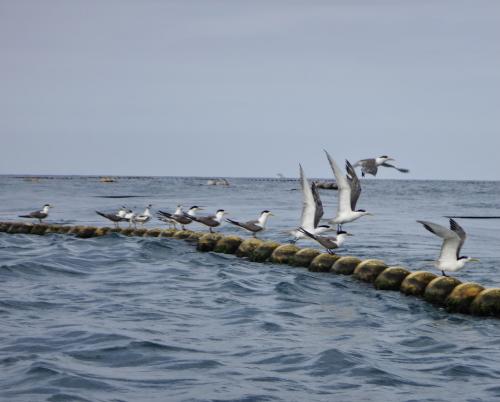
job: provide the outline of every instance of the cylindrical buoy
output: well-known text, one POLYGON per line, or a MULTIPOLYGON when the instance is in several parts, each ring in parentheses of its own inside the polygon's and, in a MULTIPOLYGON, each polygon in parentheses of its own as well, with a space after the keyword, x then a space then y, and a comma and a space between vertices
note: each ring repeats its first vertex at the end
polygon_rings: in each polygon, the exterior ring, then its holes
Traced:
POLYGON ((216 233, 208 233, 199 238, 197 245, 197 250, 199 251, 206 252, 213 251, 218 240, 222 237, 220 234, 216 233))
POLYGON ((10 223, 4 222, 0 222, 0 232, 6 232, 8 228, 10 225, 10 223))
POLYGON ((270 259, 273 263, 284 264, 289 264, 292 260, 293 256, 299 251, 298 247, 292 244, 285 244, 276 248, 273 252, 270 259))
POLYGON ((195 232, 193 231, 186 240, 197 243, 200 238, 207 233, 199 232, 195 232))
POLYGON ((254 238, 249 238, 251 239, 246 239, 241 243, 236 252, 237 257, 245 257, 250 258, 254 250, 262 244, 263 242, 262 240, 254 238))
POLYGON ((373 259, 369 259, 363 261, 357 265, 353 273, 353 277, 362 281, 372 283, 375 281, 379 274, 381 274, 387 267, 384 261, 373 259))
POLYGON ((478 294, 479 294, 485 289, 481 285, 474 283, 464 283, 455 287, 446 300, 446 307, 448 311, 462 313, 466 314, 470 313, 470 306, 471 304, 478 294))
POLYGON ((243 240, 240 237, 236 236, 227 236, 220 238, 217 242, 214 249, 214 252, 222 253, 227 254, 233 254, 236 252, 243 240))
MULTIPOLYGON (((33 231, 34 226, 26 224, 14 224, 8 229, 9 233, 16 234, 31 234, 32 229, 33 231)), ((32 234, 36 234, 38 233, 34 233, 32 234)))
POLYGON ((354 271, 357 266, 362 261, 358 258, 350 256, 344 256, 339 258, 338 258, 332 266, 330 270, 332 273, 344 275, 351 275, 354 271))
POLYGON ((147 230, 148 229, 142 228, 137 228, 132 232, 132 236, 142 237, 146 234, 147 230))
POLYGON ((446 276, 442 276, 434 279, 429 283, 425 289, 424 295, 424 299, 430 303, 437 305, 445 306, 446 299, 456 286, 460 285, 462 282, 455 278, 446 276))
POLYGON ((161 229, 160 237, 173 237, 177 231, 178 230, 172 229, 163 229, 162 231, 161 229))
POLYGON ((394 267, 389 267, 383 271, 380 275, 378 275, 374 283, 374 287, 379 290, 400 290, 401 285, 403 281, 410 273, 410 271, 403 267, 396 266, 394 267))
POLYGON ((159 229, 151 229, 146 232, 145 236, 150 237, 158 237, 160 236, 161 230, 159 229))
POLYGON ((312 260, 308 268, 309 271, 314 272, 329 272, 336 261, 340 258, 338 255, 325 253, 321 253, 312 260))
POLYGON ((484 290, 476 296, 471 305, 470 309, 472 313, 476 315, 489 316, 500 317, 500 288, 491 288, 484 290))
POLYGON ((99 227, 97 228, 96 229, 94 235, 97 237, 103 236, 107 235, 111 233, 111 228, 107 227, 99 227))
POLYGON ((173 236, 174 238, 179 239, 186 239, 190 237, 192 233, 192 231, 186 230, 180 230, 176 232, 175 232, 173 236))
POLYGON ((438 276, 430 272, 424 271, 416 271, 407 276, 403 281, 401 285, 400 290, 403 294, 415 296, 423 296, 425 289, 430 282, 438 276))
POLYGON ((125 236, 132 236, 134 232, 135 229, 131 228, 124 228, 121 230, 121 234, 125 236))
POLYGON ((36 224, 38 225, 33 225, 30 233, 36 235, 44 235, 48 228, 48 225, 46 224, 36 224))
POLYGON ((274 241, 263 241, 255 248, 251 252, 249 258, 251 261, 258 262, 264 262, 268 260, 271 256, 275 249, 282 244, 274 241))
POLYGON ((310 248, 303 248, 305 249, 300 249, 293 257, 290 262, 291 266, 305 267, 309 267, 313 259, 317 257, 320 253, 318 250, 310 248))

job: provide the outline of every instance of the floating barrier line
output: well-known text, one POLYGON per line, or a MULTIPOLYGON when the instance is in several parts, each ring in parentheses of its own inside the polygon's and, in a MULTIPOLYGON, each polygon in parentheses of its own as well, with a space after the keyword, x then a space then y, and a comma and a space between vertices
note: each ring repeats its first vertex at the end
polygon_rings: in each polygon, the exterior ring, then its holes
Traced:
POLYGON ((195 243, 198 251, 231 254, 257 262, 270 262, 305 268, 313 272, 327 272, 340 275, 351 275, 358 280, 372 284, 378 290, 398 290, 403 294, 421 298, 434 305, 445 308, 448 312, 500 318, 500 288, 486 288, 476 283, 464 283, 453 277, 439 276, 431 272, 421 271, 410 272, 407 268, 396 266, 389 267, 383 261, 375 259, 361 260, 355 257, 332 255, 310 248, 300 248, 291 244, 285 244, 253 238, 244 239, 238 236, 231 235, 225 236, 219 233, 196 232, 188 230, 164 229, 155 228, 151 229, 117 228, 86 226, 71 226, 44 224, 33 224, 14 222, 0 222, 0 232, 12 234, 22 234, 43 235, 52 233, 73 235, 80 238, 91 238, 116 233, 126 236, 155 237, 167 237, 186 240, 195 243))

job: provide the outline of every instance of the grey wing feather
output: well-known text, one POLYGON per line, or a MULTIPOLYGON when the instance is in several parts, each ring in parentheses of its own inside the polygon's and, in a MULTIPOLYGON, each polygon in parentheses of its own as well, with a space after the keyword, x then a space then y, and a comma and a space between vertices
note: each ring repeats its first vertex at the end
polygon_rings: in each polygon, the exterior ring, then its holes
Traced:
POLYGON ((457 260, 459 257, 459 255, 462 247, 466 239, 466 233, 462 227, 453 219, 450 219, 450 229, 458 235, 460 239, 460 241, 459 245, 457 249, 457 260))
POLYGON ((376 176, 376 175, 378 171, 378 167, 376 163, 375 159, 371 158, 372 159, 363 159, 356 163, 356 165, 361 165, 362 169, 362 171, 366 174, 370 174, 374 176, 376 176))
POLYGON ((314 227, 316 228, 319 224, 320 221, 324 214, 323 204, 322 203, 318 189, 315 182, 313 182, 311 188, 313 195, 314 201, 316 206, 314 220, 314 227))
POLYGON ((354 212, 356 209, 356 205, 361 193, 361 186, 355 170, 348 160, 346 160, 346 166, 347 176, 351 189, 351 208, 354 212))
POLYGON ((397 169, 395 170, 397 170, 402 173, 409 173, 409 169, 401 168, 399 168, 393 165, 386 162, 382 163, 381 166, 397 169))

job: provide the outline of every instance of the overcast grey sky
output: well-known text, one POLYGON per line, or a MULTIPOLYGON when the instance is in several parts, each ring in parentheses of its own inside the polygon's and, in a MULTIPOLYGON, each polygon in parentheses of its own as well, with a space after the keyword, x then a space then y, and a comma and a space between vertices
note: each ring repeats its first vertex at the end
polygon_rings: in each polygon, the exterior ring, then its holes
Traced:
POLYGON ((297 163, 302 162, 308 176, 331 176, 321 149, 324 147, 339 161, 388 154, 413 171, 407 176, 385 170, 381 177, 500 180, 500 1, 426 0, 239 1, 181 0, 53 1, 0 0, 0 131, 2 151, 0 173, 250 176, 298 175, 297 163))

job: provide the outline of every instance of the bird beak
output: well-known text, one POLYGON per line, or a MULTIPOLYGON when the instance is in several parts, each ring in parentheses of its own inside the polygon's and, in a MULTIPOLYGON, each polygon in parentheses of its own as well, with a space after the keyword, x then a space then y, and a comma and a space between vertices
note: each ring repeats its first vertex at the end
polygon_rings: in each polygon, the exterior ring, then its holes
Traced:
POLYGON ((268 216, 276 216, 272 213, 269 213, 268 216))
POLYGON ((366 216, 374 216, 374 214, 370 213, 366 213, 366 216))
POLYGON ((480 259, 476 258, 471 258, 470 257, 469 262, 480 262, 480 259))
POLYGON ((354 236, 354 235, 350 233, 346 233, 347 236, 354 236))

